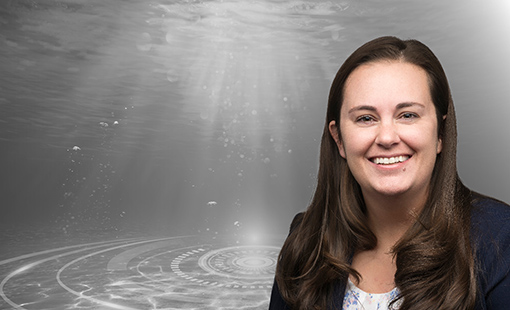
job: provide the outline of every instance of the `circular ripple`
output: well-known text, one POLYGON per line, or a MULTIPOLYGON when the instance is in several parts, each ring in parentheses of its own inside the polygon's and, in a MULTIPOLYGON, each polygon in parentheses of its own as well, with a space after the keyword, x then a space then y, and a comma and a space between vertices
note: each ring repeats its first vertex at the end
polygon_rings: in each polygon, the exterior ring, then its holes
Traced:
POLYGON ((68 246, 36 252, 0 261, 0 265, 6 273, 0 276, 0 309, 12 308, 22 310, 47 309, 65 309, 78 308, 86 310, 93 310, 100 308, 129 310, 158 309, 212 309, 222 308, 237 309, 245 307, 252 309, 267 309, 268 295, 272 287, 274 274, 279 248, 273 245, 282 243, 282 238, 268 238, 265 245, 254 245, 232 246, 235 240, 227 236, 219 238, 212 244, 210 238, 199 236, 177 236, 153 239, 137 238, 115 240, 68 246), (23 292, 19 291, 18 287, 23 287, 23 292))
POLYGON ((208 272, 222 277, 242 279, 262 279, 271 278, 274 274, 279 248, 270 246, 239 246, 235 247, 228 247, 210 251, 201 256, 198 262, 199 267, 208 272))

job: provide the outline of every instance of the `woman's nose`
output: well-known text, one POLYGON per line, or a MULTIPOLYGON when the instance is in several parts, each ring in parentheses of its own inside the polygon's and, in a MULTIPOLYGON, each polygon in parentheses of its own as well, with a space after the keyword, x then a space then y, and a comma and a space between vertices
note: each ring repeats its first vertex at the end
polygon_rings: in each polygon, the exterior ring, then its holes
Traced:
POLYGON ((400 143, 400 138, 395 124, 392 122, 386 122, 380 124, 375 143, 385 148, 389 148, 396 144, 400 143))

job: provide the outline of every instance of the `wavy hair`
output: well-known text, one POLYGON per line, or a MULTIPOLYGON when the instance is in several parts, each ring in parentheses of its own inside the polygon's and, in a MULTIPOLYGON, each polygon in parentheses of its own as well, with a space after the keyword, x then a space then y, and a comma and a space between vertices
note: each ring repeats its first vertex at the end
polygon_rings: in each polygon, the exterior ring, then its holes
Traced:
POLYGON ((400 290, 400 310, 455 309, 470 309, 474 308, 477 292, 474 255, 470 243, 470 192, 459 179, 456 166, 457 137, 455 112, 447 79, 440 62, 428 47, 416 40, 403 40, 393 37, 381 37, 364 44, 348 57, 339 70, 330 89, 326 119, 320 147, 320 161, 316 191, 306 212, 294 223, 290 233, 281 250, 276 271, 276 278, 282 297, 292 309, 325 309, 331 307, 332 294, 343 293, 334 291, 339 281, 345 281, 351 275, 360 280, 360 274, 349 265, 354 252, 373 249, 378 240, 367 225, 366 209, 360 187, 350 171, 345 159, 340 156, 335 142, 330 134, 328 124, 334 120, 339 125, 345 83, 350 74, 362 64, 384 60, 408 62, 426 70, 432 100, 436 110, 439 136, 443 143, 442 153, 438 154, 430 183, 428 200, 413 224, 393 248, 393 254, 396 258, 395 284, 400 290))

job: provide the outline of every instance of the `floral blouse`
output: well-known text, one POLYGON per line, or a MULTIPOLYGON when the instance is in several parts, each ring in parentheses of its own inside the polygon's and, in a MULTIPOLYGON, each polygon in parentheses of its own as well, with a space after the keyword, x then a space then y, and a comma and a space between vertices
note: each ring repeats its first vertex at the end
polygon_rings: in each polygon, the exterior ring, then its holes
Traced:
MULTIPOLYGON (((380 294, 371 294, 363 291, 356 287, 354 283, 349 279, 347 284, 344 298, 343 303, 343 310, 388 310, 390 302, 398 297, 400 291, 396 287, 389 292, 380 294)), ((396 302, 391 309, 398 309, 400 303, 396 302)))

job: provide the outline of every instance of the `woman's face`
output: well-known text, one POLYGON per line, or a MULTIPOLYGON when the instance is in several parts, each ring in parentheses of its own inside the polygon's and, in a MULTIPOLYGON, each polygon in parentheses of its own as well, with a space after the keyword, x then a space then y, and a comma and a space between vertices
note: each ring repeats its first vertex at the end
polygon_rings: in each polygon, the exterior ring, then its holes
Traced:
POLYGON ((441 152, 442 144, 438 136, 436 113, 430 94, 427 74, 422 68, 409 63, 393 61, 380 61, 362 65, 353 71, 348 78, 345 85, 343 102, 340 113, 340 138, 334 121, 330 123, 330 131, 337 144, 341 156, 346 159, 351 172, 361 187, 364 196, 390 195, 413 194, 417 197, 426 197, 437 154, 441 152))

